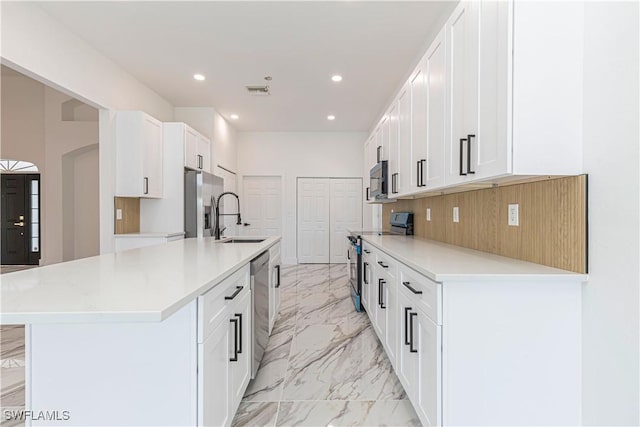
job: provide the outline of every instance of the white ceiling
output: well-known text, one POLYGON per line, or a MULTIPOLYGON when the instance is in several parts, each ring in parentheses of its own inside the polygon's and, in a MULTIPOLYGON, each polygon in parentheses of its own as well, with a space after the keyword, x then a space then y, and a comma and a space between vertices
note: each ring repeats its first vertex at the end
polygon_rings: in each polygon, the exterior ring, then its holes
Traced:
POLYGON ((365 131, 370 128, 426 43, 437 21, 456 5, 451 2, 369 2, 363 1, 319 2, 133 2, 39 2, 40 6, 71 30, 176 106, 211 106, 227 118, 234 112, 241 117, 232 124, 239 130, 268 131, 365 131), (271 95, 267 97, 248 96, 244 85, 263 84, 266 75, 272 76, 271 95), (206 82, 196 82, 192 77, 195 72, 205 74, 206 82), (341 74, 345 80, 337 84, 330 81, 332 74, 341 74), (325 118, 333 113, 337 118, 331 122, 325 118))

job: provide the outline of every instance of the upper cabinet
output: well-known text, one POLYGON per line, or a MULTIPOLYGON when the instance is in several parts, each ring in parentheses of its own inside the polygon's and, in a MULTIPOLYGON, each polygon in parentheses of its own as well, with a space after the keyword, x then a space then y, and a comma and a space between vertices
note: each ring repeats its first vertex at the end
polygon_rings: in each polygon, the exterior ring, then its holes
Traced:
POLYGON ((163 126, 161 122, 143 112, 137 111, 123 111, 116 114, 116 130, 115 134, 116 144, 116 196, 128 197, 163 198, 163 126))
POLYGON ((211 172, 210 162, 211 156, 211 150, 209 140, 196 131, 185 124, 181 124, 184 129, 184 166, 191 169, 198 170, 202 170, 206 172, 211 172))
MULTIPOLYGON (((375 137, 382 151, 382 159, 390 161, 390 199, 477 182, 494 183, 537 176, 560 175, 574 175, 582 173, 581 142, 582 138, 581 100, 583 11, 579 4, 534 2, 461 1, 430 46, 392 105, 388 109, 387 119, 389 132, 375 137)), ((373 135, 379 134, 385 123, 381 121, 373 135)))

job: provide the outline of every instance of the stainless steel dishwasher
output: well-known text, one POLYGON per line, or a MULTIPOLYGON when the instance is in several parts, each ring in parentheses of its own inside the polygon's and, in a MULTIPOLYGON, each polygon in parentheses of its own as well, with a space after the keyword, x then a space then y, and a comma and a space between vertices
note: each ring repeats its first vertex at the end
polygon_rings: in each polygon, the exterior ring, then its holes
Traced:
POLYGON ((251 261, 250 265, 251 283, 251 289, 253 312, 252 345, 253 353, 251 378, 255 378, 256 373, 264 354, 269 338, 268 328, 269 326, 269 259, 269 252, 267 251, 251 261))

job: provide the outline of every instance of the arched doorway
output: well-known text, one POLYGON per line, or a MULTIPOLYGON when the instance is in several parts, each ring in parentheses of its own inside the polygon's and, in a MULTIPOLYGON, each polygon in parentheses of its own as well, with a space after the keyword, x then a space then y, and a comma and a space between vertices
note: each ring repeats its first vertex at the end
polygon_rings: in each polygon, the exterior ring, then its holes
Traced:
POLYGON ((37 166, 29 162, 17 160, 1 159, 0 164, 1 192, 0 210, 1 214, 1 265, 38 265, 40 260, 40 177, 37 166))

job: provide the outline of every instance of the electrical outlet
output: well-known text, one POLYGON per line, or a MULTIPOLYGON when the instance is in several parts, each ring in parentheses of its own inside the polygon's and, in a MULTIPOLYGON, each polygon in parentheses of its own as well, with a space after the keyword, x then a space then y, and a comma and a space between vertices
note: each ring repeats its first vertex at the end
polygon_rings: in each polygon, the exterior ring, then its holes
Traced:
POLYGON ((427 221, 431 221, 431 210, 430 208, 426 208, 426 219, 427 221))
POLYGON ((459 207, 455 206, 457 207, 453 207, 453 222, 455 223, 459 223, 459 207))
POLYGON ((122 220, 122 209, 116 209, 116 219, 118 220, 122 220))
POLYGON ((509 204, 508 207, 508 225, 511 226, 519 226, 519 205, 517 204, 509 204))

